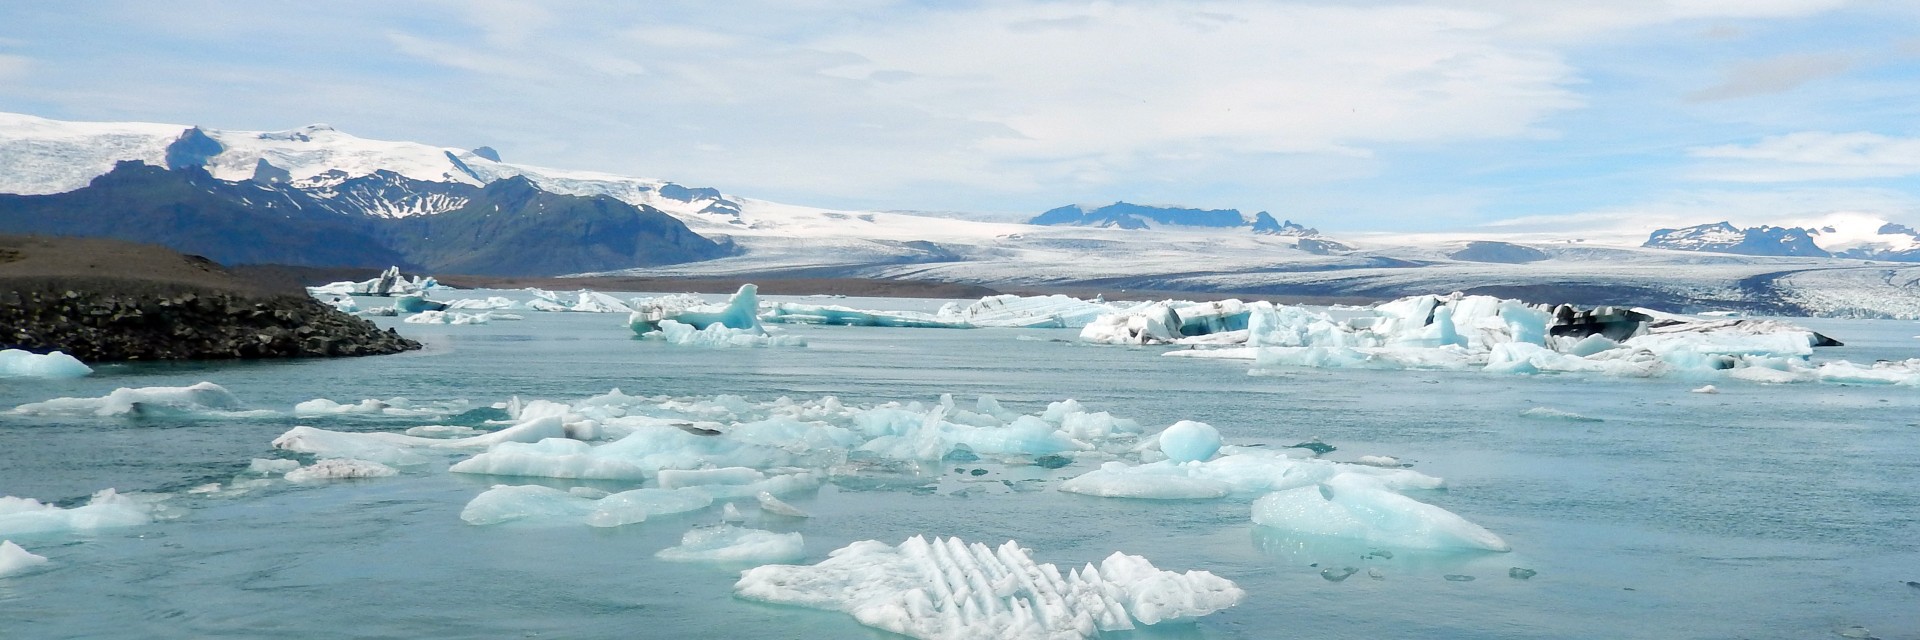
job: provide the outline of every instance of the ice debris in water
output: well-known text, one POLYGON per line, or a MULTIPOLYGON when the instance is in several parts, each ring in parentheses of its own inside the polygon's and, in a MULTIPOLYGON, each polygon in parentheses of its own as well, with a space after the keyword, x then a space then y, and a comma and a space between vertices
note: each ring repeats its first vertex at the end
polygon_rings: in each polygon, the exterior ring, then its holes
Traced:
MULTIPOLYGON (((402 322, 416 324, 476 325, 481 324, 488 324, 497 317, 491 312, 483 312, 475 314, 469 314, 450 311, 434 310, 426 310, 405 318, 402 322)), ((503 315, 500 319, 506 319, 503 315)), ((516 315, 513 319, 519 319, 516 315)))
POLYGON ((719 323, 708 325, 704 328, 668 319, 659 321, 657 330, 640 335, 645 339, 661 340, 673 345, 718 348, 743 347, 802 347, 807 345, 803 337, 788 335, 774 335, 761 328, 749 329, 730 328, 719 323))
POLYGON ((272 441, 272 446, 279 449, 326 458, 351 458, 393 465, 409 465, 426 462, 419 450, 473 450, 484 449, 506 442, 536 442, 543 439, 565 437, 567 432, 560 417, 544 416, 530 419, 502 430, 466 438, 449 439, 421 437, 388 432, 339 432, 298 425, 272 441))
POLYGON ((767 322, 794 324, 815 324, 857 326, 873 326, 915 328, 971 328, 969 324, 960 321, 941 319, 929 314, 907 311, 883 311, 861 310, 835 305, 813 305, 793 303, 775 303, 760 314, 760 319, 767 322))
POLYGON ((4 577, 24 573, 48 562, 47 558, 32 553, 9 540, 0 540, 0 577, 4 577))
POLYGON ((782 516, 798 518, 811 518, 810 514, 792 505, 780 500, 769 492, 762 491, 755 495, 762 511, 782 516))
POLYGON ((29 498, 0 497, 0 535, 23 535, 85 531, 141 525, 152 521, 156 499, 149 496, 123 495, 112 489, 104 489, 94 494, 87 505, 64 509, 29 498))
POLYGON ((1144 558, 1116 552, 1101 562, 1064 575, 1052 564, 1035 563, 1027 551, 1010 541, 996 549, 951 538, 926 539, 916 536, 895 547, 875 540, 855 542, 830 554, 830 558, 813 566, 767 565, 744 571, 734 590, 746 599, 847 612, 862 624, 917 638, 1079 638, 1209 614, 1236 605, 1245 592, 1228 580, 1204 571, 1173 572, 1159 570, 1144 558))
POLYGON ((248 472, 257 475, 281 475, 299 468, 301 465, 299 461, 290 459, 269 459, 255 458, 250 461, 248 472))
POLYGON ((733 503, 727 503, 723 508, 721 516, 722 522, 730 523, 745 522, 745 517, 733 503))
POLYGON ((1718 388, 1713 385, 1709 384, 1691 390, 1691 393, 1708 394, 1718 394, 1719 392, 1718 388))
POLYGON ((18 377, 58 379, 83 377, 92 373, 92 369, 74 357, 57 350, 44 354, 38 354, 19 349, 0 349, 0 378, 18 377))
POLYGON ((497 485, 470 501, 461 512, 461 519, 472 525, 488 525, 521 520, 545 523, 572 521, 598 527, 613 527, 643 522, 650 517, 698 510, 709 506, 714 499, 708 494, 695 488, 673 489, 644 488, 610 494, 599 498, 584 497, 571 492, 537 485, 497 485))
POLYGON ((20 405, 10 412, 18 415, 139 416, 171 415, 193 413, 239 412, 242 405, 238 398, 221 386, 210 382, 202 382, 186 387, 120 388, 101 398, 58 398, 41 402, 20 405))
POLYGON ((1316 485, 1341 475, 1353 475, 1371 478, 1394 490, 1433 489, 1444 486, 1444 481, 1409 469, 1338 463, 1314 459, 1295 459, 1276 451, 1243 447, 1228 447, 1223 454, 1204 462, 1175 462, 1170 460, 1134 465, 1119 461, 1107 461, 1098 469, 1068 480, 1059 486, 1062 491, 1105 497, 1160 499, 1207 499, 1223 497, 1230 494, 1275 491, 1316 485))
POLYGON ((1552 420, 1574 422, 1603 422, 1601 418, 1594 418, 1558 409, 1547 407, 1533 407, 1520 412, 1520 417, 1542 420, 1552 420))
POLYGON ((795 561, 805 557, 803 536, 799 533, 778 533, 723 524, 716 526, 695 528, 684 534, 679 545, 658 551, 655 555, 663 560, 683 562, 750 563, 760 564, 795 561))
POLYGON ((293 408, 294 415, 301 417, 336 415, 376 415, 402 417, 415 417, 443 415, 466 409, 465 403, 452 403, 445 405, 418 405, 405 398, 396 397, 383 400, 375 399, 366 399, 350 404, 337 402, 330 399, 319 398, 298 403, 293 408))
POLYGON ((313 482, 325 480, 386 477, 397 475, 398 471, 392 467, 376 462, 343 458, 323 459, 313 464, 286 472, 284 478, 291 482, 313 482))
POLYGON ((1188 420, 1181 420, 1162 431, 1158 438, 1161 451, 1171 460, 1177 462, 1201 461, 1212 457, 1219 449, 1221 445, 1220 435, 1214 427, 1204 423, 1188 420))
POLYGON ((1499 536, 1445 509, 1417 501, 1392 491, 1377 479, 1355 474, 1339 474, 1315 485, 1277 491, 1257 499, 1252 506, 1252 519, 1257 524, 1300 534, 1359 540, 1382 546, 1418 549, 1441 549, 1458 548, 1507 551, 1511 548, 1499 536))

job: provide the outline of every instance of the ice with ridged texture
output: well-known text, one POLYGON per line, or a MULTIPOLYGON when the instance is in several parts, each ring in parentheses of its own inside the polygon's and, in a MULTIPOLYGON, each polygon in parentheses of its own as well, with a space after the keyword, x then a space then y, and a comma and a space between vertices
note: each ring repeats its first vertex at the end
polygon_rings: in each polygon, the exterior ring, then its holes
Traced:
POLYGON ((32 553, 9 540, 0 540, 0 578, 25 573, 48 563, 47 558, 32 553))
POLYGON ((645 488, 592 497, 539 485, 497 485, 472 499, 461 511, 461 519, 472 525, 487 525, 524 520, 540 524, 574 522, 596 527, 614 527, 643 522, 650 517, 699 510, 712 504, 713 497, 697 489, 671 489, 645 488))
POLYGON ((284 478, 291 482, 314 482, 339 479, 352 479, 386 477, 398 475, 398 471, 392 467, 376 462, 344 458, 330 458, 286 472, 284 478))
POLYGON ((148 416, 241 411, 242 405, 238 398, 221 386, 210 382, 201 382, 187 387, 166 387, 120 388, 101 398, 60 398, 17 406, 10 413, 21 415, 88 415, 104 417, 111 416, 148 416))
POLYGON ((831 553, 830 558, 815 565, 766 565, 743 572, 734 591, 745 599, 846 612, 865 625, 921 639, 1022 638, 1091 638, 1107 631, 1119 631, 1210 614, 1236 605, 1246 593, 1230 581, 1198 569, 1181 573, 1159 570, 1144 558, 1116 552, 1100 563, 1062 574, 1053 564, 1036 563, 1025 549, 1010 541, 995 549, 954 538, 936 538, 931 542, 917 535, 896 546, 872 540, 856 542, 831 553))
POLYGON ((1319 484, 1278 491, 1259 498, 1252 506, 1252 521, 1257 524, 1298 534, 1357 540, 1380 546, 1413 549, 1476 549, 1505 552, 1511 549, 1499 536, 1449 511, 1393 492, 1377 480, 1354 474, 1342 474, 1327 479, 1319 484))
POLYGON ((65 509, 29 498, 0 497, 0 535, 25 535, 68 532, 80 532, 145 524, 152 521, 152 504, 116 492, 112 489, 105 489, 94 494, 87 505, 65 509))
POLYGON ((1201 461, 1212 457, 1221 448, 1221 439, 1217 429, 1204 423, 1188 420, 1182 420, 1169 427, 1159 434, 1158 440, 1161 451, 1171 460, 1178 462, 1201 461))
POLYGON ((0 349, 0 378, 36 378, 59 379, 84 377, 93 373, 92 369, 74 357, 57 350, 44 354, 38 354, 19 349, 0 349))
POLYGON ((803 535, 797 532, 780 533, 723 524, 716 526, 695 528, 684 534, 679 545, 658 551, 655 556, 664 560, 679 562, 752 563, 758 564, 796 561, 805 556, 803 535))

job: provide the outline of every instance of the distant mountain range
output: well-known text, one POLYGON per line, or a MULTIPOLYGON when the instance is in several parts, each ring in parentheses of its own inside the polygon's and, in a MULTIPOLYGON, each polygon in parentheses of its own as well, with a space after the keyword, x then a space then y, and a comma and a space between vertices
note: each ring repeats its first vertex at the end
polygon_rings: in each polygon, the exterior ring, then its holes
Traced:
POLYGON ((1319 231, 1290 221, 1280 222, 1264 210, 1249 216, 1236 209, 1198 209, 1167 206, 1140 205, 1124 202, 1116 202, 1105 206, 1069 205, 1049 210, 1029 220, 1029 224, 1052 226, 1078 226, 1125 229, 1148 229, 1165 226, 1212 228, 1246 228, 1259 234, 1303 237, 1319 237, 1319 231))
POLYGON ((1761 256, 1830 257, 1907 262, 1920 262, 1920 233, 1907 226, 1864 217, 1843 217, 1839 223, 1813 227, 1787 227, 1763 226, 1739 228, 1725 221, 1677 229, 1661 229, 1654 232, 1642 246, 1648 248, 1761 256))

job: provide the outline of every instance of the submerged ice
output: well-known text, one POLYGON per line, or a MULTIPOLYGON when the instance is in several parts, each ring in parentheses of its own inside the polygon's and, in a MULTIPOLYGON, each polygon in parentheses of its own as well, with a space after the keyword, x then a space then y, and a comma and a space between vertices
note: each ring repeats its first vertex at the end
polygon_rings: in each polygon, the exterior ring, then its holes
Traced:
POLYGON ((767 565, 743 572, 734 590, 746 599, 846 612, 865 625, 922 639, 973 638, 1080 638, 1205 615, 1234 606, 1246 595, 1235 583, 1204 571, 1175 572, 1160 570, 1145 558, 1116 552, 1096 566, 1090 564, 1063 574, 1052 564, 1034 562, 1027 550, 1010 541, 995 549, 954 538, 927 539, 916 536, 896 546, 872 540, 856 542, 831 553, 829 559, 814 565, 767 565))

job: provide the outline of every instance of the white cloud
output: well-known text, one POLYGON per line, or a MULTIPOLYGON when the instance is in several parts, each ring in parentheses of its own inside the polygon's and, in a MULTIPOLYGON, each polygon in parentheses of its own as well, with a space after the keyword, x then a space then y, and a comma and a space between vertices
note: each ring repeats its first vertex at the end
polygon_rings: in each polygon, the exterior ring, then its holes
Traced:
POLYGON ((1707 102, 1776 94, 1790 91, 1813 81, 1838 75, 1850 69, 1856 62, 1855 56, 1844 54, 1792 54, 1765 59, 1746 61, 1728 69, 1724 81, 1688 94, 1686 98, 1693 102, 1707 102))
POLYGON ((1902 138, 1867 132, 1838 133, 1822 132, 1798 132, 1766 138, 1749 145, 1727 145, 1696 148, 1689 151, 1690 155, 1720 162, 1700 168, 1692 174, 1699 179, 1747 182, 1768 182, 1895 177, 1920 174, 1920 138, 1902 138))
POLYGON ((25 56, 8 54, 0 54, 0 78, 7 78, 24 76, 32 65, 32 61, 25 56))

